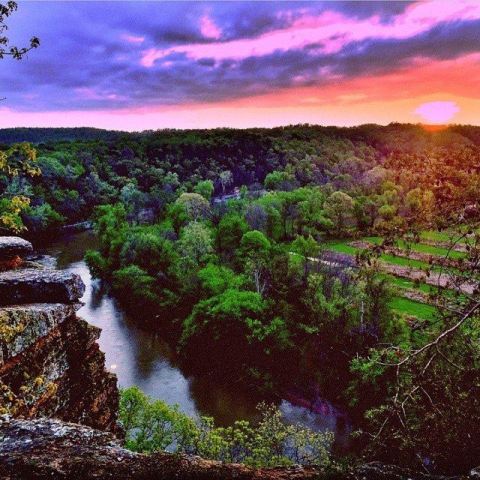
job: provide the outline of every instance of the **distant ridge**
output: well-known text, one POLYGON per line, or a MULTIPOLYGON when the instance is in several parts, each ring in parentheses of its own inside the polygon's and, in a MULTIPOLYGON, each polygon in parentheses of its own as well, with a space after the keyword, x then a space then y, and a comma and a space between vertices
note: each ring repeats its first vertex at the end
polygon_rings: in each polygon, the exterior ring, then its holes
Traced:
POLYGON ((254 134, 259 135, 265 134, 276 136, 289 131, 295 136, 301 131, 309 137, 313 135, 320 135, 347 138, 354 140, 371 139, 376 138, 380 143, 385 135, 402 133, 407 134, 423 135, 429 138, 438 135, 461 135, 475 144, 480 146, 480 126, 450 124, 446 125, 404 124, 392 122, 388 125, 366 124, 350 127, 328 126, 305 124, 289 125, 269 128, 257 127, 241 129, 222 127, 210 129, 171 129, 147 130, 139 132, 108 130, 90 127, 75 127, 71 128, 57 127, 46 128, 28 127, 8 128, 0 129, 0 146, 21 142, 28 142, 36 144, 67 141, 115 141, 124 137, 133 138, 156 136, 162 137, 179 136, 193 134, 201 136, 210 135, 206 132, 226 132, 230 135, 254 134))
POLYGON ((64 128, 33 128, 23 127, 21 128, 12 128, 0 129, 0 143, 7 144, 22 142, 40 143, 49 142, 83 140, 106 140, 104 141, 114 140, 129 133, 125 132, 86 127, 64 128))

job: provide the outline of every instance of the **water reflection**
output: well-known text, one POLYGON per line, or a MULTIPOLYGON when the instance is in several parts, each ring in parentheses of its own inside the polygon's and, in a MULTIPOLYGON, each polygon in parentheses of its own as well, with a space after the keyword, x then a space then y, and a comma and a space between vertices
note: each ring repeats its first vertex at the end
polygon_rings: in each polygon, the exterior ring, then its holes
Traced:
MULTIPOLYGON (((239 419, 250 419, 257 418, 256 406, 262 399, 260 393, 253 389, 240 388, 238 380, 232 379, 219 385, 213 375, 189 376, 182 370, 175 352, 160 335, 144 331, 138 328, 98 280, 93 280, 83 258, 85 251, 97 247, 97 239, 91 232, 86 232, 67 236, 43 249, 41 253, 55 258, 57 267, 80 275, 87 287, 82 300, 84 305, 77 314, 90 323, 102 329, 99 341, 100 347, 105 354, 107 368, 116 374, 121 387, 136 385, 149 395, 163 400, 170 404, 178 404, 181 410, 190 415, 208 415, 214 417, 219 425, 228 425, 239 419)), ((322 409, 291 398, 280 400, 280 407, 287 421, 301 423, 319 431, 326 429, 336 431, 337 441, 344 443, 349 427, 342 415, 327 402, 319 400, 315 405, 323 405, 322 409)), ((41 260, 47 264, 55 263, 47 256, 41 260)))

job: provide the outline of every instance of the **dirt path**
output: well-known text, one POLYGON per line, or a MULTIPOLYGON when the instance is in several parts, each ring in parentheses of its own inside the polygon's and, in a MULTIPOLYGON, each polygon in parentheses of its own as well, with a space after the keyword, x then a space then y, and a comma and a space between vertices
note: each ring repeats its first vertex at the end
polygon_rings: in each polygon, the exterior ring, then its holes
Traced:
POLYGON ((466 253, 467 251, 466 245, 458 243, 452 246, 452 243, 447 241, 439 241, 424 239, 422 239, 420 243, 427 245, 434 246, 434 247, 450 249, 454 251, 459 252, 466 253))
POLYGON ((475 282, 468 282, 455 275, 439 272, 431 272, 428 276, 424 271, 408 267, 390 264, 382 261, 381 263, 382 267, 386 272, 396 276, 406 278, 410 280, 418 280, 432 286, 446 288, 457 289, 466 294, 472 295, 477 285, 475 282))

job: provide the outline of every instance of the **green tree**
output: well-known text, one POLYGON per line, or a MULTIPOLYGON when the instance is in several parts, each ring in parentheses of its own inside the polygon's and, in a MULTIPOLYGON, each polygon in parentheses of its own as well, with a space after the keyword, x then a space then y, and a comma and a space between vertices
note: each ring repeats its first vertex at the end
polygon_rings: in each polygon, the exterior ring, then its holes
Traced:
POLYGON ((145 307, 149 309, 154 308, 158 303, 158 296, 155 287, 155 279, 146 272, 136 265, 130 265, 117 270, 113 274, 113 280, 112 284, 114 289, 121 295, 122 302, 132 307, 145 307))
POLYGON ((250 274, 257 293, 262 296, 267 286, 266 280, 270 249, 271 249, 271 244, 267 237, 262 232, 253 230, 246 233, 242 236, 239 252, 244 263, 246 272, 250 274))
POLYGON ((130 182, 122 188, 120 192, 120 199, 125 206, 129 214, 130 219, 135 219, 140 211, 145 205, 145 195, 138 188, 134 182, 130 182))
POLYGON ((165 278, 173 274, 172 267, 176 262, 176 254, 173 243, 152 232, 145 232, 141 230, 139 231, 130 233, 122 247, 120 255, 121 265, 127 265, 134 264, 145 270, 149 274, 158 278, 165 278))
POLYGON ((256 204, 248 204, 247 209, 245 214, 245 218, 249 226, 253 230, 257 230, 265 232, 267 227, 268 215, 264 207, 260 205, 256 204))
POLYGON ((325 213, 332 221, 335 228, 342 232, 344 232, 350 221, 352 220, 354 208, 354 201, 349 195, 340 191, 332 193, 325 201, 324 206, 325 213))
POLYGON ((264 181, 264 185, 267 190, 281 190, 288 191, 292 189, 294 185, 294 176, 286 171, 275 171, 268 174, 267 175, 264 181))
POLYGON ((221 172, 219 176, 219 180, 222 187, 223 196, 224 195, 225 195, 227 187, 229 187, 233 182, 233 176, 231 172, 232 171, 226 170, 222 172, 221 172))
POLYGON ((433 215, 435 204, 435 196, 431 190, 423 190, 417 187, 417 188, 410 190, 405 197, 405 202, 409 212, 412 223, 419 225, 430 226, 433 219, 433 215))
POLYGON ((94 228, 100 242, 100 252, 87 251, 85 259, 92 272, 95 276, 102 277, 110 275, 121 266, 120 256, 128 230, 128 224, 126 220, 126 212, 123 204, 118 204, 114 205, 107 205, 98 207, 95 213, 94 222, 94 228))
POLYGON ((222 217, 216 231, 216 242, 219 250, 227 255, 227 257, 231 257, 238 249, 244 233, 248 230, 248 226, 243 218, 239 215, 235 213, 231 213, 222 217))
POLYGON ((243 286, 245 280, 243 276, 235 274, 230 268, 209 263, 209 264, 198 272, 198 276, 201 282, 202 288, 205 289, 209 296, 221 294, 228 289, 238 289, 243 286))
POLYGON ((120 392, 119 418, 126 432, 126 447, 134 451, 141 452, 153 452, 167 450, 177 453, 185 453, 224 462, 244 463, 251 466, 260 467, 282 466, 296 464, 316 465, 324 468, 330 464, 329 451, 334 437, 330 432, 318 433, 296 425, 289 425, 284 422, 281 411, 273 405, 260 404, 258 407, 260 420, 252 425, 247 421, 238 421, 228 427, 216 427, 212 418, 206 417, 194 419, 179 411, 178 407, 173 407, 160 400, 154 400, 147 396, 136 387, 131 387, 120 392))
POLYGON ((308 267, 311 262, 317 260, 318 255, 320 251, 320 247, 316 241, 310 235, 306 238, 302 236, 298 236, 292 244, 292 250, 303 257, 304 271, 304 278, 306 279, 308 272, 308 267))
POLYGON ((195 305, 190 316, 186 318, 183 324, 182 343, 186 344, 191 337, 195 336, 199 342, 201 338, 206 338, 224 343, 230 343, 233 338, 238 346, 246 340, 249 329, 249 322, 260 318, 266 308, 266 304, 258 293, 249 291, 243 291, 236 289, 228 289, 223 292, 200 302, 195 305))
POLYGON ((48 203, 44 203, 34 207, 29 206, 23 213, 24 221, 29 231, 34 232, 43 232, 52 228, 59 227, 65 221, 65 217, 64 217, 54 210, 52 206, 48 203))
POLYGON ((324 208, 325 196, 318 190, 312 188, 309 192, 306 200, 302 201, 298 204, 299 210, 299 216, 297 221, 299 233, 304 234, 319 235, 330 230, 333 225, 332 221, 325 214, 324 208))
POLYGON ((205 259, 207 255, 213 252, 213 241, 210 229, 203 224, 195 221, 189 223, 182 229, 178 245, 182 263, 186 268, 190 267, 197 268, 205 259))
POLYGON ((210 201, 213 193, 214 191, 214 185, 212 181, 210 180, 205 180, 203 181, 199 181, 195 187, 194 188, 194 192, 201 195, 208 201, 210 201))
POLYGON ((176 200, 176 204, 183 206, 187 215, 189 219, 195 221, 205 219, 211 215, 210 204, 203 196, 198 193, 184 193, 176 200))

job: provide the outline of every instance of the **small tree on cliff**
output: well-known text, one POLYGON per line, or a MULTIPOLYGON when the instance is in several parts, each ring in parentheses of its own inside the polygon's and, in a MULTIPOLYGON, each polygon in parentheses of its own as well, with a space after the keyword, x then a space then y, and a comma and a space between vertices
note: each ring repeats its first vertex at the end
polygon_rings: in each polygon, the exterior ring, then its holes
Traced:
POLYGON ((10 41, 6 34, 8 30, 8 26, 6 23, 9 17, 17 10, 18 6, 15 1, 9 1, 5 3, 0 3, 0 60, 7 56, 11 57, 18 60, 22 59, 29 51, 36 48, 41 44, 37 37, 33 36, 30 40, 27 46, 22 47, 10 45, 10 41))
MULTIPOLYGON (((21 175, 26 175, 31 176, 40 174, 40 169, 35 165, 36 157, 36 152, 29 144, 21 144, 19 145, 14 145, 5 151, 0 151, 0 176, 13 177, 21 175)), ((21 60, 27 52, 38 47, 40 42, 36 36, 31 38, 28 46, 22 47, 10 45, 10 41, 7 35, 8 28, 7 21, 10 16, 17 10, 18 6, 16 2, 10 0, 5 3, 0 3, 0 60, 9 56, 17 60, 21 60)), ((16 195, 8 198, 4 192, 0 192, 0 230, 12 231, 17 233, 25 229, 21 217, 21 212, 27 208, 29 204, 29 200, 26 196, 16 195)))
MULTIPOLYGON (((36 163, 36 151, 30 144, 26 143, 14 145, 5 151, 0 151, 0 178, 2 175, 8 178, 22 176, 33 176, 40 175, 40 170, 36 163)), ((22 211, 26 209, 30 203, 30 199, 23 195, 18 195, 8 196, 5 191, 0 191, 0 230, 10 231, 17 233, 25 229, 21 216, 22 211)))

